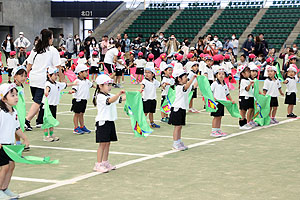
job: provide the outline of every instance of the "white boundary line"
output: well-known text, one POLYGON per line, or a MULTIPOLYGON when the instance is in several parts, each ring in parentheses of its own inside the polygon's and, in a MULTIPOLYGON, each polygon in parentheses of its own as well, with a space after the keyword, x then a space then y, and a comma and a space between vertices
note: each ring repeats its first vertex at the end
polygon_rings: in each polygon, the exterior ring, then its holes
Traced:
MULTIPOLYGON (((69 151, 82 152, 86 152, 95 153, 98 151, 96 150, 79 149, 71 148, 58 147, 44 146, 30 145, 30 147, 37 148, 47 149, 62 150, 69 151)), ((143 157, 150 156, 150 154, 145 154, 133 153, 117 152, 112 151, 108 152, 111 154, 122 155, 139 156, 143 157)))
MULTIPOLYGON (((82 180, 101 174, 102 173, 96 172, 93 172, 83 175, 70 179, 65 180, 51 185, 40 188, 20 194, 20 197, 24 197, 40 193, 66 185, 75 183, 82 180)), ((188 148, 192 148, 205 145, 216 142, 222 141, 227 139, 245 134, 259 130, 283 124, 297 120, 298 119, 288 119, 283 121, 279 122, 279 124, 273 124, 268 126, 258 127, 257 128, 231 134, 226 137, 223 137, 209 140, 189 145, 188 148)), ((138 163, 155 158, 171 154, 178 152, 177 150, 170 150, 168 151, 167 151, 144 157, 137 159, 127 161, 116 165, 118 169, 119 168, 125 167, 133 164, 138 163)))
POLYGON ((48 183, 58 183, 61 181, 56 180, 40 179, 32 178, 28 178, 20 177, 12 176, 12 180, 25 181, 33 182, 48 183))

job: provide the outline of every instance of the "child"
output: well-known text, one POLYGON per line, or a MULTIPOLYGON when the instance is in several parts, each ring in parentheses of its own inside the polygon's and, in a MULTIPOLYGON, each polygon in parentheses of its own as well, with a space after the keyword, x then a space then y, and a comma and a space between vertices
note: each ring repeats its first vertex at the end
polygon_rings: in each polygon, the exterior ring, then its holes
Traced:
MULTIPOLYGON (((198 113, 201 112, 193 108, 193 99, 196 98, 197 98, 197 90, 198 84, 196 80, 194 80, 192 84, 193 87, 192 92, 193 90, 193 95, 189 103, 189 112, 196 113, 198 113)), ((199 66, 197 62, 195 62, 191 67, 191 69, 189 73, 188 74, 188 80, 192 79, 195 76, 199 75, 199 66)))
MULTIPOLYGON (((60 98, 60 92, 68 86, 73 86, 74 84, 75 83, 70 83, 60 82, 56 82, 58 75, 58 69, 56 68, 50 67, 48 70, 47 81, 46 81, 44 94, 47 99, 48 97, 48 101, 49 107, 53 117, 56 118, 57 106, 59 104, 60 98)), ((48 129, 44 129, 44 137, 43 141, 49 142, 58 141, 60 137, 56 137, 54 133, 53 134, 54 128, 55 127, 52 127, 48 129)))
MULTIPOLYGON (((174 85, 175 82, 173 78, 171 78, 173 70, 173 66, 169 64, 165 68, 165 66, 160 68, 164 73, 163 78, 161 83, 162 89, 163 89, 161 94, 162 96, 161 101, 161 105, 162 105, 166 98, 169 90, 170 86, 174 85)), ((169 119, 168 114, 166 114, 163 112, 161 112, 161 122, 168 122, 169 119)))
POLYGON ((267 66, 268 79, 265 79, 263 89, 263 94, 265 95, 267 94, 271 96, 270 109, 271 124, 275 124, 280 122, 275 119, 278 106, 278 101, 277 97, 279 96, 279 92, 283 97, 284 95, 281 89, 281 85, 279 80, 275 78, 276 72, 277 70, 275 66, 267 66))
POLYGON ((23 64, 21 65, 26 66, 29 64, 27 59, 29 56, 31 52, 32 51, 28 51, 27 53, 26 51, 26 59, 23 63, 23 64))
POLYGON ((85 57, 84 56, 84 52, 80 52, 78 55, 78 57, 79 57, 77 61, 77 65, 82 64, 86 65, 87 63, 87 61, 85 57))
POLYGON ((75 112, 73 119, 74 125, 75 127, 73 133, 78 134, 78 135, 86 133, 90 133, 91 131, 86 128, 84 124, 84 114, 86 109, 87 101, 90 97, 89 88, 93 87, 93 83, 88 80, 87 81, 88 72, 88 68, 86 65, 82 64, 78 64, 76 68, 75 73, 78 73, 78 79, 74 81, 75 86, 73 86, 71 91, 70 92, 70 93, 74 93, 73 95, 71 111, 75 112), (80 127, 78 126, 78 122, 80 123, 80 127))
POLYGON ((23 139, 26 146, 29 146, 29 143, 26 136, 25 136, 20 128, 17 112, 13 108, 18 102, 18 92, 15 84, 9 84, 5 83, 0 86, 0 131, 1 129, 0 136, 0 168, 1 166, 0 173, 0 199, 15 199, 19 197, 19 195, 10 191, 8 187, 10 181, 15 167, 14 161, 7 155, 2 146, 7 145, 13 145, 15 141, 15 133, 23 139))
POLYGON ((203 72, 204 72, 204 75, 207 76, 208 79, 210 84, 212 84, 214 80, 214 73, 212 67, 214 63, 214 62, 211 56, 207 54, 205 57, 206 61, 206 66, 203 72))
POLYGON ((297 67, 295 64, 291 64, 289 68, 287 70, 287 77, 285 81, 283 83, 287 85, 285 101, 285 104, 288 104, 287 110, 288 114, 287 117, 296 118, 297 118, 297 114, 296 116, 293 112, 294 105, 296 105, 296 98, 297 88, 296 84, 298 81, 298 77, 296 76, 297 72, 297 67))
MULTIPOLYGON (((235 103, 230 96, 228 86, 226 85, 224 80, 225 76, 225 69, 220 67, 220 68, 215 71, 214 73, 216 77, 216 81, 214 81, 211 85, 211 89, 214 97, 216 101, 221 100, 229 100, 233 102, 231 103, 235 103)), ((221 105, 223 104, 217 102, 217 106, 218 110, 216 112, 212 112, 210 115, 214 117, 212 121, 212 131, 211 136, 214 137, 218 137, 227 136, 227 134, 221 131, 220 126, 221 128, 221 124, 222 116, 224 116, 224 105, 221 105)))
POLYGON ((63 74, 66 70, 66 65, 68 61, 65 56, 64 53, 64 51, 60 51, 59 54, 60 54, 60 58, 62 70, 63 74))
POLYGON ((14 68, 17 68, 15 67, 19 66, 19 62, 17 58, 15 58, 16 53, 15 51, 11 51, 10 53, 10 57, 7 60, 7 65, 8 79, 8 83, 11 83, 12 72, 14 68))
POLYGON ((167 61, 167 57, 166 53, 162 53, 160 56, 161 60, 162 60, 159 67, 160 67, 161 75, 161 80, 163 80, 164 74, 164 70, 168 68, 165 68, 168 66, 167 61))
POLYGON ((116 84, 115 87, 118 88, 122 88, 123 86, 121 84, 121 78, 124 72, 125 67, 125 63, 123 59, 121 58, 122 54, 120 51, 117 56, 116 69, 116 82, 115 80, 116 84))
POLYGON ((238 68, 238 73, 240 74, 239 87, 239 102, 240 114, 242 118, 239 121, 239 125, 241 130, 247 130, 252 128, 253 127, 249 124, 251 120, 251 113, 253 113, 254 107, 254 99, 252 90, 253 90, 254 81, 249 80, 250 74, 250 68, 244 65, 240 65, 238 68))
MULTIPOLYGON (((253 81, 258 78, 258 76, 259 68, 253 63, 255 62, 250 62, 248 66, 250 69, 250 76, 249 80, 252 81, 253 81)), ((248 123, 253 127, 259 126, 258 125, 257 123, 253 121, 254 111, 254 110, 253 108, 251 112, 250 109, 248 112, 250 116, 249 115, 249 119, 252 120, 248 123)), ((253 87, 252 90, 249 91, 249 94, 253 95, 254 91, 253 87)), ((249 56, 249 61, 250 59, 250 57, 251 53, 249 56)))
MULTIPOLYGON (((14 83, 16 84, 16 88, 18 91, 18 95, 19 97, 21 93, 22 94, 24 98, 24 89, 23 85, 27 77, 27 71, 26 67, 22 66, 18 66, 18 67, 13 69, 12 74, 12 75, 14 78, 14 83)), ((16 141, 16 145, 21 145, 20 137, 16 134, 15 135, 16 141)), ((24 112, 22 113, 26 113, 26 107, 24 106, 23 110, 18 110, 16 109, 18 108, 14 107, 19 113, 24 112)), ((29 149, 29 147, 27 145, 24 149, 24 151, 30 150, 29 149)), ((21 120, 25 120, 20 118, 19 119, 19 123, 20 121, 21 120)), ((18 103, 21 103, 19 100, 18 103)))
POLYGON ((187 55, 187 58, 188 60, 184 66, 184 68, 185 68, 187 72, 191 71, 192 66, 196 63, 194 58, 194 54, 190 53, 187 55))
POLYGON ((183 151, 188 149, 181 140, 181 132, 182 128, 185 124, 186 118, 186 111, 189 107, 188 96, 192 88, 192 84, 196 77, 196 75, 194 76, 188 81, 186 71, 183 69, 177 69, 176 71, 174 70, 172 75, 175 79, 175 92, 176 94, 175 99, 172 105, 171 110, 170 118, 168 124, 173 125, 174 125, 173 138, 173 144, 172 149, 177 150, 183 151))
POLYGON ((117 137, 116 133, 115 124, 114 122, 117 118, 117 111, 116 104, 120 103, 126 99, 125 95, 122 97, 120 96, 126 92, 122 90, 116 95, 110 94, 112 86, 113 80, 109 76, 102 74, 96 78, 97 87, 94 94, 93 102, 96 107, 98 112, 96 118, 96 142, 99 143, 97 154, 97 162, 92 170, 99 172, 105 173, 116 169, 116 166, 112 166, 108 161, 110 142, 117 141, 117 137))
POLYGON ((150 126, 153 128, 160 128, 160 126, 154 123, 153 114, 156 110, 156 103, 157 105, 156 98, 156 89, 160 87, 160 82, 155 79, 155 70, 153 66, 145 68, 145 78, 142 82, 141 88, 139 91, 142 93, 143 105, 145 115, 146 117, 149 113, 150 126))
POLYGON ((136 65, 136 72, 137 76, 136 79, 137 83, 140 83, 141 82, 143 78, 145 65, 147 64, 146 60, 144 59, 143 58, 143 54, 144 53, 140 52, 138 54, 138 60, 137 58, 134 62, 135 67, 136 65))
POLYGON ((230 79, 232 78, 232 76, 231 69, 235 67, 233 66, 231 61, 230 56, 229 54, 225 54, 224 58, 224 62, 222 63, 222 67, 224 67, 225 71, 230 79))
POLYGON ((98 52, 96 51, 95 50, 92 54, 92 56, 89 60, 89 62, 91 66, 91 72, 90 72, 92 75, 92 81, 94 81, 97 77, 99 73, 99 67, 100 61, 98 56, 98 52))
POLYGON ((183 55, 179 54, 178 54, 174 57, 176 57, 176 61, 172 62, 174 63, 174 70, 183 69, 183 66, 181 62, 183 58, 183 55))
POLYGON ((206 58, 205 60, 204 55, 202 52, 199 57, 199 67, 200 75, 203 75, 204 74, 204 70, 206 66, 206 62, 205 64, 206 58))

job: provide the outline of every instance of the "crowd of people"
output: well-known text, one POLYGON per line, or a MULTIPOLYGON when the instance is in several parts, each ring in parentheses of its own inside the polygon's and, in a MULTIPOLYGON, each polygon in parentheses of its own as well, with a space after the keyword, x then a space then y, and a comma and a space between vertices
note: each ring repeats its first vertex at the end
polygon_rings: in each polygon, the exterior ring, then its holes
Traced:
MULTIPOLYGON (((296 44, 291 48, 286 48, 277 58, 275 49, 269 48, 268 43, 264 39, 264 34, 259 34, 256 38, 251 33, 242 46, 243 54, 238 57, 239 49, 239 42, 234 33, 231 38, 225 38, 223 44, 217 35, 209 34, 200 38, 193 48, 188 38, 179 43, 174 34, 165 39, 163 32, 158 35, 153 34, 145 40, 140 34, 132 42, 125 33, 123 37, 119 33, 116 38, 110 38, 105 35, 98 42, 90 30, 89 36, 82 41, 78 35, 69 34, 67 39, 61 34, 57 49, 53 45, 53 32, 47 29, 43 29, 39 37, 35 38, 34 47, 31 51, 27 51, 30 42, 21 31, 15 42, 9 33, 2 45, 7 61, 8 83, 3 83, 0 87, 0 130, 7 130, 0 133, 0 145, 21 144, 21 139, 29 151, 29 142, 22 130, 22 124, 25 131, 32 131, 31 121, 37 115, 37 128, 43 124, 43 106, 46 100, 55 119, 60 98, 60 92, 67 87, 71 87, 68 93, 73 95, 71 109, 74 113, 73 119, 74 129, 73 133, 80 135, 92 132, 85 126, 84 115, 87 104, 90 100, 90 88, 95 88, 93 99, 93 104, 97 107, 98 113, 95 117, 96 123, 96 141, 99 145, 97 153, 97 161, 93 169, 99 172, 108 172, 117 168, 108 162, 110 142, 117 141, 116 128, 114 122, 117 118, 116 104, 126 100, 125 90, 121 90, 115 95, 111 94, 112 87, 118 88, 123 87, 124 80, 124 74, 130 74, 131 84, 140 84, 139 90, 142 94, 143 112, 149 119, 151 128, 158 128, 167 123, 174 126, 172 148, 176 150, 188 150, 181 139, 182 128, 186 123, 186 112, 198 113, 193 104, 199 93, 199 86, 196 78, 200 75, 205 76, 210 85, 213 96, 217 103, 218 112, 212 112, 212 128, 210 136, 215 137, 224 137, 228 135, 221 130, 221 122, 224 115, 224 106, 217 101, 230 101, 234 104, 239 101, 239 106, 241 118, 237 122, 241 130, 247 130, 259 126, 254 120, 254 104, 253 87, 255 79, 265 80, 261 94, 271 96, 270 107, 270 124, 279 123, 276 117, 279 95, 285 96, 285 104, 287 104, 287 117, 293 118, 297 117, 293 112, 296 101, 297 85, 299 72, 297 65, 299 54, 296 44), (161 106, 167 97, 170 87, 175 91, 175 97, 170 114, 161 113, 161 125, 153 121, 157 106, 157 91, 160 87, 161 93, 161 106), (24 84, 28 76, 33 103, 27 113, 25 105, 18 105, 18 97, 24 97, 24 84), (230 95, 231 86, 225 81, 226 77, 230 80, 239 78, 239 98, 236 102, 230 95), (76 80, 68 81, 65 77, 65 73, 70 71, 77 74, 76 80), (281 90, 282 83, 287 85, 286 94, 281 90), (22 118, 17 116, 21 111, 28 114, 22 118), (283 66, 279 66, 278 59, 283 59, 283 66), (284 80, 278 81, 282 75, 284 80), (191 99, 188 97, 192 93, 191 99)), ((8 189, 8 185, 14 169, 14 163, 1 147, 0 152, 0 198, 19 196, 8 189)), ((54 142, 60 139, 54 132, 54 127, 43 128, 44 142, 54 142)))

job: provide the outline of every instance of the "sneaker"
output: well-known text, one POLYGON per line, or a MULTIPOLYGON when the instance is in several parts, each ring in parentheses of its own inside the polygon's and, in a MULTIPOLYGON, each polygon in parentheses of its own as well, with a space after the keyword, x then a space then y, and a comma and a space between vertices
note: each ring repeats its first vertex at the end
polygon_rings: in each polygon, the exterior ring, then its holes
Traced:
POLYGON ((218 137, 222 137, 222 133, 221 135, 218 131, 213 131, 210 136, 218 138, 218 137))
POLYGON ((189 149, 187 148, 189 147, 185 146, 183 142, 180 142, 180 144, 184 149, 185 150, 189 149))
POLYGON ((29 147, 24 147, 24 148, 23 152, 27 152, 30 151, 30 147, 28 146, 29 147))
POLYGON ((248 122, 250 123, 252 127, 258 127, 259 126, 258 123, 257 123, 253 121, 248 122))
POLYGON ((28 131, 32 131, 32 128, 30 124, 30 121, 29 121, 25 119, 25 130, 28 131))
POLYGON ((159 121, 164 122, 168 122, 167 118, 163 118, 159 121))
POLYGON ((119 86, 118 84, 119 88, 123 88, 124 86, 123 87, 120 83, 119 86))
POLYGON ((249 124, 245 124, 245 125, 239 127, 240 130, 248 130, 252 128, 249 124))
POLYGON ((160 126, 154 123, 151 123, 150 127, 151 126, 153 128, 160 128, 160 126))
POLYGON ((0 190, 0 199, 3 200, 10 200, 11 198, 11 197, 7 195, 4 191, 0 190))
POLYGON ((73 133, 79 135, 86 133, 84 132, 79 128, 81 127, 76 127, 78 128, 74 129, 73 133))
POLYGON ((55 140, 49 136, 44 136, 43 141, 48 142, 53 142, 55 140))
POLYGON ((296 117, 298 116, 293 113, 289 114, 288 113, 287 117, 292 118, 298 118, 296 117))
POLYGON ((173 144, 172 149, 175 150, 182 151, 187 150, 183 147, 185 146, 183 146, 179 143, 180 144, 173 144))
POLYGON ((61 139, 53 134, 53 135, 49 137, 53 138, 54 141, 59 141, 59 139, 61 139))
POLYGON ((5 189, 7 190, 3 191, 6 195, 10 197, 10 199, 15 199, 19 198, 19 194, 13 193, 15 192, 10 191, 10 189, 5 189))
POLYGON ((116 84, 114 87, 115 88, 119 88, 121 87, 116 84))
POLYGON ((107 171, 116 170, 116 166, 111 165, 108 161, 104 161, 106 162, 103 162, 103 166, 107 168, 105 169, 109 170, 107 171))
POLYGON ((80 129, 85 133, 90 133, 92 132, 85 127, 87 126, 85 126, 82 128, 80 129))
POLYGON ((95 165, 93 169, 94 171, 103 173, 107 173, 108 171, 108 170, 104 165, 103 167, 102 163, 95 163, 95 165))
POLYGON ((36 123, 36 128, 41 128, 42 126, 42 124, 38 123, 36 123))
POLYGON ((189 112, 196 113, 199 111, 195 110, 197 109, 191 108, 190 107, 189 112))
POLYGON ((273 121, 274 124, 278 124, 279 122, 280 121, 276 120, 276 118, 272 118, 271 121, 273 121))
POLYGON ((223 132, 220 130, 216 131, 223 136, 221 137, 226 137, 228 134, 224 132, 223 132))

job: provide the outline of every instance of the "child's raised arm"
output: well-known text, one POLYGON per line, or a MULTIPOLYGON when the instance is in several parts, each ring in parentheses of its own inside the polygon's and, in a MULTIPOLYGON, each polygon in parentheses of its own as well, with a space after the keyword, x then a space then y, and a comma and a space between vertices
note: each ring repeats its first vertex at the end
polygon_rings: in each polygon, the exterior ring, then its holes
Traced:
MULTIPOLYGON (((118 94, 110 98, 109 99, 108 101, 110 104, 113 103, 118 100, 121 95, 125 93, 125 90, 121 90, 118 94)), ((122 99, 123 101, 123 96, 122 99)), ((126 100, 126 97, 125 98, 126 100)))
POLYGON ((184 90, 188 90, 189 86, 190 87, 194 80, 197 76, 198 75, 194 75, 185 85, 184 88, 184 90))

